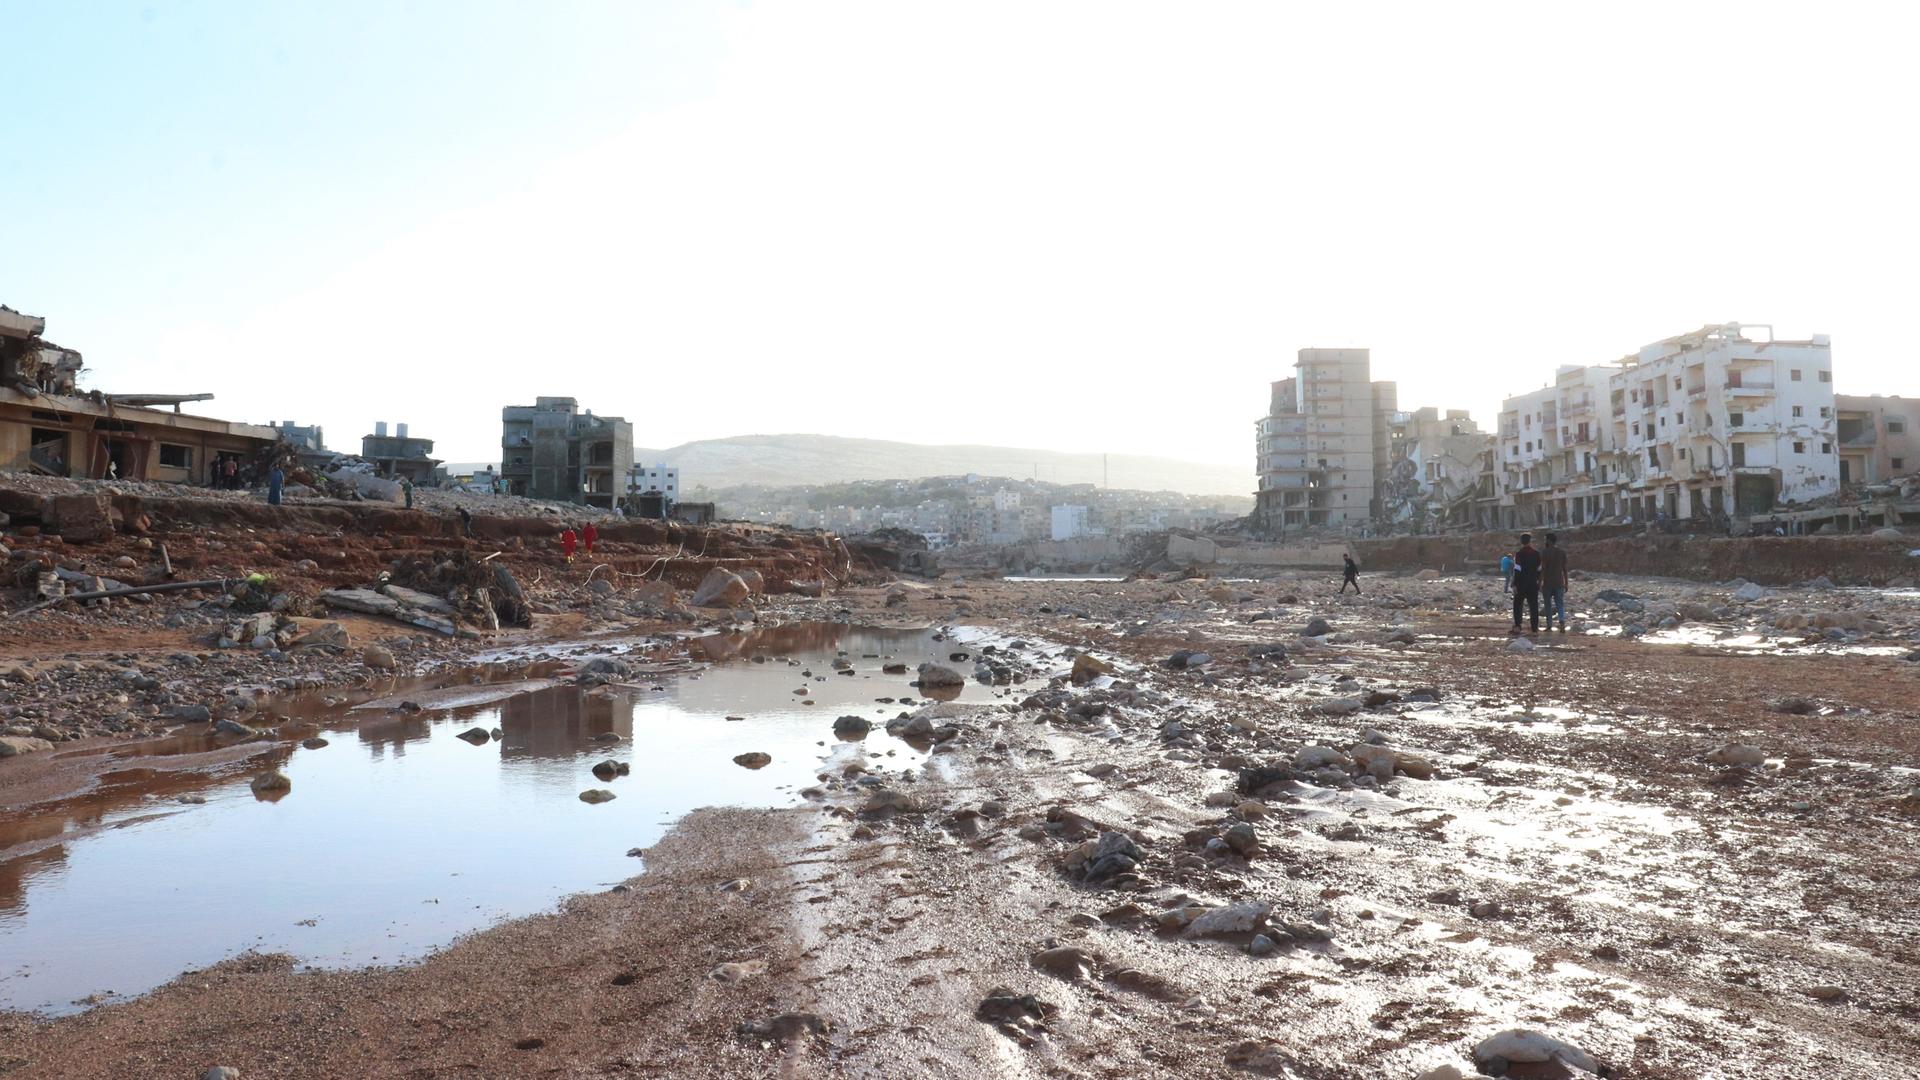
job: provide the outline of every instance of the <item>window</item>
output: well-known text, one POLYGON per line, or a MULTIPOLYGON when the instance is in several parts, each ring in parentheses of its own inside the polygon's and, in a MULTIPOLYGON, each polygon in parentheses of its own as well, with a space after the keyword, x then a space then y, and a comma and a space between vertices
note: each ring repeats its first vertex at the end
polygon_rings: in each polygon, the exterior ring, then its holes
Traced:
POLYGON ((1745 467, 1745 444, 1738 442, 1732 442, 1729 446, 1732 467, 1745 467))
POLYGON ((1803 407, 1795 404, 1792 408, 1792 417, 1799 418, 1803 416, 1803 407))
POLYGON ((1640 435, 1640 425, 1638 422, 1634 422, 1631 426, 1632 434, 1636 436, 1640 435))
POLYGON ((1793 452, 1796 454, 1805 454, 1805 443, 1800 441, 1795 441, 1793 444, 1793 452))
POLYGON ((1739 427, 1743 425, 1744 419, 1744 414, 1739 412, 1730 412, 1728 416, 1728 427, 1739 427))
POLYGON ((1518 446, 1510 446, 1510 456, 1518 457, 1519 450, 1518 446))
POLYGON ((1682 389, 1682 377, 1677 375, 1673 377, 1674 389, 1678 390, 1682 389))
POLYGON ((1653 468, 1659 468, 1659 463, 1657 453, 1657 449, 1653 447, 1649 447, 1647 451, 1648 457, 1648 465, 1653 468))
POLYGON ((1886 420, 1886 429, 1889 434, 1897 434, 1904 433, 1905 429, 1905 425, 1903 420, 1891 419, 1886 420))
POLYGON ((1667 419, 1663 414, 1659 418, 1659 426, 1663 427, 1667 425, 1667 419))
POLYGON ((1678 449, 1678 455, 1680 459, 1685 460, 1688 458, 1688 449, 1684 447, 1678 449))
POLYGON ((1831 454, 1832 450, 1831 443, 1827 442, 1823 442, 1821 445, 1821 454, 1831 454))
POLYGON ((1825 406, 1819 407, 1819 414, 1822 419, 1831 417, 1831 409, 1825 406))
POLYGON ((1790 369, 1790 380, 1797 382, 1802 381, 1802 371, 1799 369, 1790 369))
POLYGON ((1822 370, 1818 372, 1819 381, 1823 383, 1831 383, 1831 372, 1828 370, 1822 370))
POLYGON ((1903 458, 1892 458, 1890 463, 1893 470, 1900 471, 1905 469, 1905 462, 1903 458))
POLYGON ((162 444, 159 447, 159 464, 164 467, 183 469, 192 469, 192 448, 185 446, 162 444))

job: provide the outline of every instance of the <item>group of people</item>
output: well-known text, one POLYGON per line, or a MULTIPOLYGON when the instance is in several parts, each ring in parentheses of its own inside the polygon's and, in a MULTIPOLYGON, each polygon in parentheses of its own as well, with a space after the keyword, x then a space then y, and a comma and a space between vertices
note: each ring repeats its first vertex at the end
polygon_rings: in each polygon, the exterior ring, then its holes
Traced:
MULTIPOLYGON (((1566 549, 1559 545, 1557 533, 1544 534, 1544 549, 1534 548, 1532 533, 1521 534, 1519 549, 1502 556, 1500 566, 1505 592, 1511 596, 1513 621, 1510 635, 1519 635, 1523 630, 1523 613, 1529 621, 1532 633, 1541 630, 1541 607, 1544 598, 1548 627, 1565 633, 1567 629, 1566 600, 1569 567, 1566 549)), ((1340 594, 1351 587, 1357 595, 1361 592, 1358 580, 1359 566, 1350 554, 1343 554, 1343 578, 1340 594)))
POLYGON ((560 535, 560 542, 566 561, 570 563, 574 560, 576 549, 583 545, 586 554, 591 556, 599 536, 597 528, 590 520, 577 531, 571 527, 566 528, 560 535))
POLYGON ((1568 558, 1555 533, 1544 534, 1545 550, 1534 549, 1532 533, 1522 533, 1518 550, 1502 556, 1501 567, 1505 589, 1512 599, 1513 621, 1510 636, 1522 633, 1523 608, 1529 620, 1532 632, 1541 630, 1540 610, 1543 597, 1546 605, 1549 629, 1553 627, 1557 613, 1559 632, 1566 632, 1566 595, 1568 584, 1568 558))

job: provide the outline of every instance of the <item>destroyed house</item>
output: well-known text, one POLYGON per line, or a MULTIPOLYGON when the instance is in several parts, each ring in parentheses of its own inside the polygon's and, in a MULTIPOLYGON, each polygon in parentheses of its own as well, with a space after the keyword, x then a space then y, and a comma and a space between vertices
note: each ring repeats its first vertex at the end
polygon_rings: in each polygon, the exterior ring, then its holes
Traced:
POLYGON ((501 478, 509 493, 537 499, 571 502, 613 509, 625 492, 624 483, 633 466, 632 425, 621 417, 602 417, 578 409, 576 399, 570 397, 539 397, 533 406, 509 406, 502 410, 503 429, 501 478))
POLYGON ((81 368, 80 353, 54 346, 40 338, 46 321, 0 306, 0 471, 95 479, 112 478, 205 485, 222 459, 230 457, 248 467, 278 438, 274 429, 181 413, 181 403, 210 399, 211 395, 79 393, 75 380, 81 368), (171 413, 150 406, 172 405, 171 413))
POLYGON ((397 424, 394 435, 389 435, 386 421, 376 422, 374 434, 363 436, 361 457, 375 466, 378 475, 396 480, 405 479, 420 485, 432 482, 439 460, 431 457, 434 440, 409 436, 408 425, 404 423, 397 424))

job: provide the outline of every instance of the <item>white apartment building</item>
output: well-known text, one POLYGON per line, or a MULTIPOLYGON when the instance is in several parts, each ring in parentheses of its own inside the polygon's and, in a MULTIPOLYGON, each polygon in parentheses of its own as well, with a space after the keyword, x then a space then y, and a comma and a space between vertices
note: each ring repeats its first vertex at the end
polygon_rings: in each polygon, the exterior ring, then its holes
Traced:
POLYGON ((1059 504, 1051 507, 1051 525, 1050 536, 1053 541, 1064 541, 1091 535, 1089 524, 1089 509, 1086 505, 1068 504, 1059 504))
POLYGON ((1377 491, 1389 463, 1392 415, 1397 411, 1397 390, 1393 382, 1372 382, 1370 375, 1370 352, 1366 349, 1308 349, 1299 350, 1294 377, 1273 382, 1270 414, 1256 424, 1257 467, 1256 524, 1272 535, 1312 528, 1359 526, 1370 521, 1380 509, 1377 491))
POLYGON ((1661 340, 1614 364, 1561 367, 1550 387, 1505 399, 1499 424, 1494 522, 1506 528, 1616 520, 1648 521, 1660 514, 1679 520, 1717 516, 1750 517, 1836 493, 1840 487, 1830 343, 1824 334, 1802 341, 1776 340, 1769 325, 1728 323, 1661 340))
POLYGON ((659 463, 652 466, 634 465, 629 474, 629 493, 658 493, 666 495, 670 502, 678 500, 680 487, 678 468, 659 463))

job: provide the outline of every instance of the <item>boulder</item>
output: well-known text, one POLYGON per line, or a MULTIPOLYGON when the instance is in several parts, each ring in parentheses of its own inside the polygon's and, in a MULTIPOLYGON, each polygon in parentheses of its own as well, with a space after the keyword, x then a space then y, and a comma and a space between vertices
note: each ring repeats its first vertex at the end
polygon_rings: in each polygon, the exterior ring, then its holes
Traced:
POLYGON ((1558 1060, 1579 1069, 1594 1073, 1601 1071, 1598 1062, 1584 1052, 1568 1043, 1529 1029, 1508 1029, 1475 1044, 1472 1053, 1475 1064, 1482 1072, 1497 1076, 1505 1074, 1509 1065, 1515 1063, 1541 1063, 1558 1060))
POLYGON ((712 607, 733 608, 745 603, 751 592, 750 587, 740 576, 722 568, 715 567, 702 581, 691 598, 691 605, 698 607, 712 607))
POLYGON ((753 569, 744 569, 737 572, 737 576, 745 583, 752 594, 760 594, 766 591, 765 579, 761 572, 753 569))
POLYGON ((771 763, 771 756, 763 752, 750 752, 737 755, 733 759, 734 763, 748 769, 757 770, 771 763))
POLYGON ((461 733, 456 737, 477 746, 491 742, 491 735, 487 730, 476 726, 461 733))
POLYGON ((1111 675, 1114 670, 1111 665, 1087 653, 1081 653, 1075 657, 1070 674, 1070 681, 1075 685, 1086 685, 1103 675, 1111 675))
POLYGON ((1315 617, 1310 619, 1301 632, 1302 637, 1317 637, 1324 636, 1332 632, 1332 627, 1328 620, 1322 617, 1315 617))
POLYGON ((1733 594, 1733 600, 1744 602, 1753 602, 1766 599, 1772 592, 1763 586, 1753 583, 1742 584, 1733 594))
POLYGON ((872 722, 860 716, 848 715, 837 718, 832 726, 835 735, 844 738, 857 738, 865 736, 872 728, 872 722))
POLYGON ((1752 768, 1762 766, 1766 759, 1766 754, 1760 747, 1748 744, 1727 744, 1706 754, 1706 760, 1713 764, 1733 767, 1752 768))
POLYGON ((29 753, 50 750, 54 747, 49 740, 28 736, 0 736, 0 758, 7 758, 29 753))
POLYGON ((1904 534, 1899 529, 1891 527, 1883 527, 1872 532, 1872 537, 1884 540, 1900 540, 1904 538, 1904 534))
POLYGON ((389 649, 378 645, 368 645, 362 651, 362 661, 369 669, 391 671, 396 669, 397 665, 394 655, 389 649))
POLYGON ((1247 901, 1209 909, 1185 925, 1184 935, 1191 938, 1204 937, 1229 936, 1254 933, 1265 925, 1273 907, 1271 903, 1247 901))
POLYGON ((291 780, 283 774, 276 770, 271 770, 254 777, 250 783, 250 788, 255 794, 259 794, 291 791, 291 780))
POLYGON ((578 794, 580 801, 591 804, 597 804, 611 801, 616 798, 615 793, 605 789, 589 789, 578 794))
POLYGON ((920 665, 918 672, 920 685, 924 688, 956 687, 965 685, 966 679, 958 672, 944 666, 928 662, 920 665))

